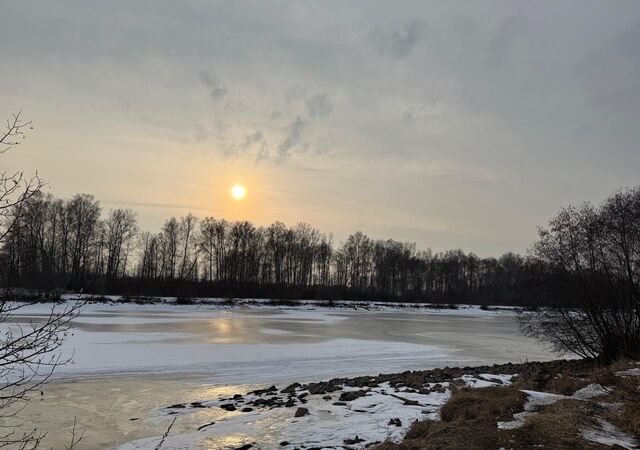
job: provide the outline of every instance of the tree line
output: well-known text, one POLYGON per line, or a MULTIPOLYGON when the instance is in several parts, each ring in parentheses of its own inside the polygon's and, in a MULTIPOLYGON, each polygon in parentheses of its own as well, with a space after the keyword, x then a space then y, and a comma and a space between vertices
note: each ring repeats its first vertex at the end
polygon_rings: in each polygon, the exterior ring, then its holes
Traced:
POLYGON ((231 221, 210 217, 200 219, 191 214, 178 218, 170 217, 158 232, 140 231, 135 212, 129 209, 116 209, 106 212, 92 195, 80 194, 66 200, 39 193, 26 200, 11 216, 11 224, 1 245, 2 282, 8 287, 82 290, 86 292, 137 295, 216 296, 345 299, 382 299, 456 303, 531 304, 539 301, 536 285, 547 268, 538 260, 511 253, 495 258, 484 258, 459 250, 436 253, 417 249, 415 244, 392 240, 375 240, 358 231, 339 244, 334 243, 332 236, 304 223, 289 227, 279 221, 263 228, 247 221, 231 221))

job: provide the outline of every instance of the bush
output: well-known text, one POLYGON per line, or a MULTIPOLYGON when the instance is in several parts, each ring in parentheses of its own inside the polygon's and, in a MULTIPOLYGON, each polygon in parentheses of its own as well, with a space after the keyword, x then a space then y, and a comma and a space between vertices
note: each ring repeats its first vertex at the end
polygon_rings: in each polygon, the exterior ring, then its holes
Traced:
POLYGON ((525 311, 520 314, 521 327, 526 334, 551 345, 552 349, 560 353, 574 353, 583 357, 596 357, 605 362, 611 362, 621 357, 640 358, 640 258, 640 187, 616 193, 596 208, 587 203, 578 208, 570 207, 564 209, 550 221, 548 227, 539 230, 539 239, 533 248, 534 255, 546 263, 550 268, 548 288, 549 306, 535 311, 525 311))

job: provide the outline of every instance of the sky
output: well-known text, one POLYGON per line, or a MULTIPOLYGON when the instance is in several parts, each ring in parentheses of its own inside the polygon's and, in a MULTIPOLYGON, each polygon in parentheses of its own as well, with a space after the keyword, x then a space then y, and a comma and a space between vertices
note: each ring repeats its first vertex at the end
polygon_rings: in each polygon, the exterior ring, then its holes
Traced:
POLYGON ((253 221, 257 224, 308 222, 340 241, 357 229, 374 238, 394 238, 438 251, 459 247, 485 256, 529 249, 538 231, 559 208, 586 200, 598 202, 618 188, 639 184, 640 155, 640 2, 634 1, 313 1, 68 1, 4 2, 0 42, 0 115, 19 111, 35 125, 22 145, 1 158, 2 169, 38 172, 48 183, 46 191, 64 198, 80 192, 94 194, 106 210, 125 207, 137 210, 140 227, 157 231, 167 217, 187 214, 253 221), (234 202, 228 191, 237 182, 247 187, 246 199, 234 202))

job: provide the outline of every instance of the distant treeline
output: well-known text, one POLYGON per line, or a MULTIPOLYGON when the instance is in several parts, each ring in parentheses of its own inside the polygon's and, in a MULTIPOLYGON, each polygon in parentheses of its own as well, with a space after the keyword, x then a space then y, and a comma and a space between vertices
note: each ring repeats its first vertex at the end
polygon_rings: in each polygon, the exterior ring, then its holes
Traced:
POLYGON ((415 244, 391 240, 374 240, 357 231, 337 246, 330 236, 303 222, 290 228, 279 222, 261 228, 247 221, 230 222, 210 217, 199 219, 192 215, 168 219, 159 232, 139 231, 134 211, 127 209, 116 209, 103 216, 100 204, 93 196, 82 194, 67 200, 41 195, 34 196, 14 211, 14 218, 0 249, 3 286, 49 290, 61 289, 82 290, 86 292, 131 295, 148 295, 330 299, 378 299, 457 303, 536 305, 542 302, 540 287, 553 278, 547 266, 537 260, 510 253, 497 258, 484 258, 458 250, 436 253, 418 250, 415 244))

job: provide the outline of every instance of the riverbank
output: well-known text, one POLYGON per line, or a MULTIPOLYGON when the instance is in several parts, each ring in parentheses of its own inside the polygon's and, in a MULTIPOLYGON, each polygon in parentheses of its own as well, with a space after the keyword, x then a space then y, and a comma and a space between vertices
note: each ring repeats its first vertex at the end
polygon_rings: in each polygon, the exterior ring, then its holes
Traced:
POLYGON ((19 292, 5 296, 8 300, 27 303, 48 303, 52 304, 73 301, 82 301, 92 304, 99 304, 112 305, 116 304, 127 305, 208 306, 222 308, 273 307, 305 307, 360 310, 403 309, 420 309, 432 311, 463 311, 467 310, 498 311, 519 311, 525 307, 519 306, 493 305, 479 305, 463 303, 403 301, 357 300, 332 300, 243 298, 199 297, 126 296, 122 295, 104 295, 65 293, 50 295, 41 295, 34 293, 19 292))
POLYGON ((549 362, 526 367, 508 386, 490 387, 483 389, 453 389, 451 398, 440 409, 437 420, 423 420, 414 422, 400 442, 389 441, 373 446, 374 450, 446 450, 504 448, 519 450, 541 448, 553 450, 576 449, 598 450, 611 449, 637 449, 640 441, 640 363, 627 361, 602 368, 589 361, 574 361, 567 363, 549 362))
MULTIPOLYGON (((225 411, 219 418, 199 425, 193 431, 169 436, 163 448, 187 448, 195 442, 216 441, 217 436, 235 436, 233 440, 211 447, 233 449, 346 449, 375 447, 386 450, 485 448, 533 448, 539 443, 545 444, 545 448, 610 448, 601 442, 611 442, 626 448, 636 448, 638 434, 634 400, 620 386, 630 387, 640 373, 640 366, 632 364, 606 369, 598 368, 592 361, 576 360, 555 361, 411 371, 367 377, 335 378, 328 381, 267 387, 246 393, 232 393, 213 399, 168 405, 158 413, 170 417, 178 417, 209 409, 225 411), (278 433, 249 436, 242 433, 244 426, 257 422, 279 424, 278 433), (564 419, 564 426, 577 426, 573 431, 566 431, 554 438, 557 425, 543 430, 545 422, 564 419), (594 415, 593 409, 604 411, 594 415)), ((154 448, 154 437, 125 444, 120 450, 154 448)))

